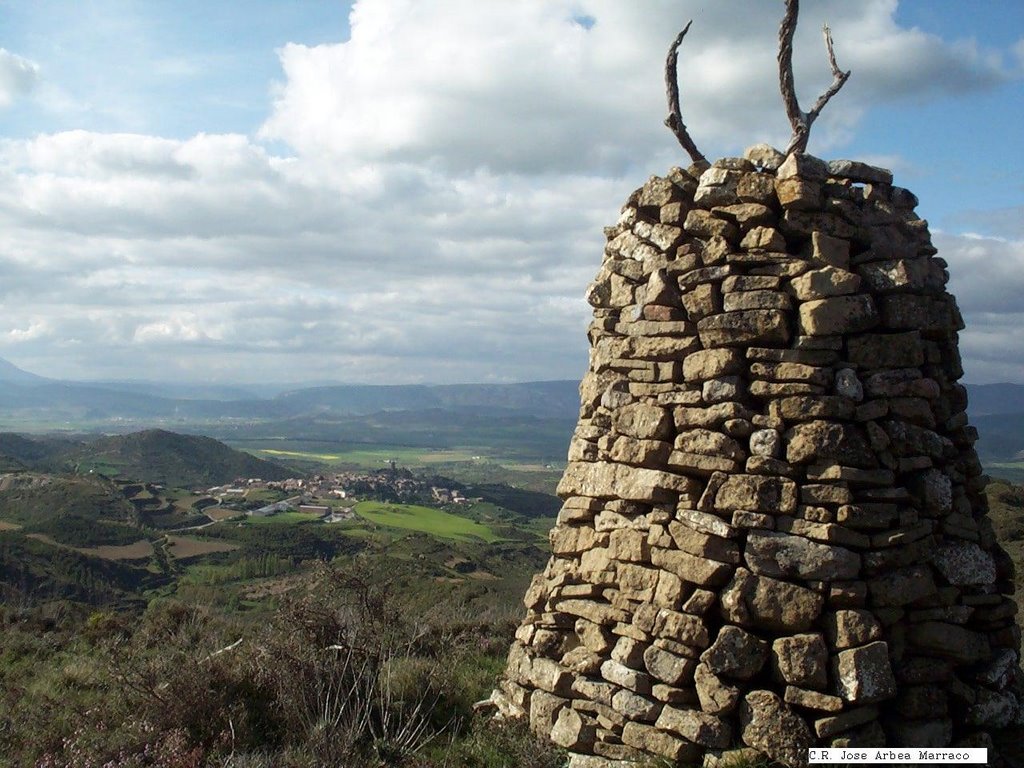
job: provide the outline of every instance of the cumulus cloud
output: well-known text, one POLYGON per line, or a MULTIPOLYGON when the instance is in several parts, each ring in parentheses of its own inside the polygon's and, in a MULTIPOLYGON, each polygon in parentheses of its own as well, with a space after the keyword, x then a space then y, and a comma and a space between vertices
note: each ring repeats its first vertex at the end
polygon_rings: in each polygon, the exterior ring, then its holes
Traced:
POLYGON ((967 327, 960 335, 961 348, 967 380, 975 382, 1005 381, 1024 382, 1024 339, 1019 332, 1024 320, 1024 308, 1020 299, 1024 294, 1024 240, 969 235, 954 235, 939 232, 935 234, 934 241, 942 256, 949 262, 951 278, 949 288, 955 294, 967 327))
POLYGON ((39 77, 39 66, 35 63, 0 47, 0 108, 9 106, 15 99, 29 93, 37 84, 39 77))
POLYGON ((42 338, 48 335, 49 329, 46 319, 31 319, 25 327, 11 327, 6 332, 6 336, 8 341, 15 343, 25 342, 42 338))
MULTIPOLYGON (((695 19, 679 58, 684 108, 696 138, 721 152, 761 138, 781 143, 788 132, 780 109, 774 65, 779 8, 770 3, 746 3, 739 13, 735 4, 665 1, 646 3, 642 12, 614 0, 554 0, 519 3, 483 3, 461 0, 425 4, 395 1, 357 2, 351 17, 351 38, 347 42, 310 47, 291 43, 279 52, 286 77, 261 136, 285 141, 302 154, 328 155, 345 162, 379 161, 433 163, 454 172, 482 166, 498 171, 537 173, 573 171, 612 173, 671 149, 672 139, 660 124, 665 99, 658 86, 666 47, 687 18, 695 19), (581 13, 594 21, 589 26, 579 23, 581 13)), ((949 43, 919 30, 899 28, 894 19, 895 1, 851 3, 834 0, 804 7, 795 47, 798 87, 809 104, 831 78, 819 32, 826 18, 833 28, 841 65, 855 70, 849 97, 835 102, 827 113, 833 126, 854 122, 868 103, 987 87, 1011 77, 1000 56, 967 41, 949 43)))
POLYGON ((1007 238, 1024 239, 1024 205, 984 210, 973 210, 963 211, 951 217, 954 223, 962 226, 966 229, 978 228, 988 233, 1007 238))
POLYGON ((951 286, 962 309, 967 312, 1004 314, 1021 310, 1021 298, 1024 294, 1024 241, 968 234, 956 235, 938 232, 933 239, 941 254, 950 264, 951 286))
MULTIPOLYGON (((773 4, 652 0, 639 9, 615 0, 529 0, 518 2, 359 0, 352 10, 350 40, 323 46, 286 45, 280 52, 283 75, 259 135, 201 134, 186 139, 71 131, 0 143, 0 353, 40 373, 55 376, 145 376, 156 370, 181 377, 230 380, 461 381, 577 378, 586 366, 584 289, 600 264, 601 226, 612 222, 624 197, 646 177, 683 160, 663 120, 662 57, 677 28, 695 18, 679 60, 685 116, 707 155, 731 154, 757 139, 785 143, 789 132, 779 103, 774 67, 778 8, 773 4)), ((841 65, 856 69, 849 93, 828 107, 834 122, 821 121, 821 143, 840 142, 871 99, 985 88, 1008 76, 998 58, 970 44, 951 43, 896 25, 893 1, 808 3, 798 32, 796 70, 801 97, 809 104, 830 78, 819 33, 822 20, 831 21, 841 65)), ((1008 244, 959 238, 947 245, 977 281, 1008 244)), ((977 328, 999 335, 1012 304, 1009 289, 993 321, 977 328)), ((973 282, 964 285, 962 302, 969 313, 986 290, 973 282)))
POLYGON ((240 136, 200 136, 184 141, 75 132, 3 144, 0 150, 0 255, 18 278, 0 283, 7 347, 3 353, 51 375, 89 372, 98 346, 108 366, 139 375, 152 364, 193 376, 198 358, 225 376, 370 380, 504 379, 578 377, 584 362, 582 288, 595 270, 600 251, 600 224, 612 215, 621 192, 614 180, 553 177, 547 186, 536 186, 519 177, 496 178, 482 172, 454 180, 423 169, 383 167, 370 176, 358 169, 325 182, 301 163, 272 156, 240 136), (49 318, 47 347, 32 346, 27 315, 49 318), (259 371, 271 354, 279 357, 273 374, 259 371))

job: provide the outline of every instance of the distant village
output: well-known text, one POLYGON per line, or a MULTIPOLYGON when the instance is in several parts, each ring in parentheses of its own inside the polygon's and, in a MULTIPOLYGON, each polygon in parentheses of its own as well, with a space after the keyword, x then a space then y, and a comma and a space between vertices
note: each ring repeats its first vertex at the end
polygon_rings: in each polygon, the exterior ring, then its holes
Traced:
POLYGON ((231 484, 196 491, 218 499, 227 507, 238 505, 249 517, 264 517, 291 510, 320 515, 327 522, 337 522, 354 517, 354 505, 360 500, 371 499, 404 503, 420 503, 441 505, 464 504, 481 500, 467 498, 460 489, 431 485, 404 469, 395 469, 393 462, 389 469, 370 471, 352 471, 313 475, 307 478, 290 478, 283 480, 264 480, 260 478, 238 478, 231 484), (244 503, 258 491, 275 491, 285 495, 282 499, 260 506, 244 503))

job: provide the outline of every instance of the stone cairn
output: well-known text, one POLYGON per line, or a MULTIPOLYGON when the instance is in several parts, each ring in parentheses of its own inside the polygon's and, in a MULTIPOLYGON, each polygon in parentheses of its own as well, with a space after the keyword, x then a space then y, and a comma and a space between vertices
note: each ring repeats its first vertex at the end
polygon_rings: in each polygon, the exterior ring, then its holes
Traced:
POLYGON ((810 746, 991 746, 990 732, 1019 719, 1018 646, 1012 564, 994 538, 983 492, 984 481, 967 415, 956 336, 962 322, 925 222, 915 214, 916 196, 892 183, 891 172, 856 162, 823 160, 757 145, 740 157, 674 169, 633 192, 608 236, 603 265, 587 296, 594 310, 589 371, 581 382, 581 412, 558 493, 565 501, 550 537, 553 556, 526 593, 527 616, 516 633, 503 682, 492 698, 505 716, 528 717, 533 729, 573 753, 573 766, 603 766, 654 755, 685 763, 747 749, 789 765, 804 764, 810 746))

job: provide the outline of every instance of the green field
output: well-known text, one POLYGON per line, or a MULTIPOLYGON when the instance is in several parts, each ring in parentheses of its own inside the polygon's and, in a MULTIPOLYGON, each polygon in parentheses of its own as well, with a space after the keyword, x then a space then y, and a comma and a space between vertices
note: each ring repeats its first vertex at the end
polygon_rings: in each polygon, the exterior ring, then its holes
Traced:
POLYGON ((465 541, 476 539, 489 543, 494 543, 502 539, 489 526, 437 509, 421 506, 364 501, 358 503, 355 508, 356 513, 368 521, 380 525, 427 533, 443 538, 465 541))
MULTIPOLYGON (((283 500, 288 494, 282 491, 273 489, 253 488, 249 488, 244 495, 245 500, 249 502, 259 502, 268 504, 283 500)), ((231 501, 233 497, 227 496, 226 500, 231 501)))
POLYGON ((292 524, 317 521, 320 520, 320 515, 314 513, 294 512, 280 512, 267 516, 246 516, 244 523, 250 525, 269 525, 292 524))
POLYGON ((309 461, 332 465, 351 465, 369 468, 380 468, 392 460, 403 466, 420 466, 442 462, 461 461, 470 461, 474 457, 465 451, 455 450, 433 450, 420 448, 398 447, 380 447, 332 451, 304 450, 292 450, 268 448, 254 450, 250 452, 269 460, 288 460, 309 461))
POLYGON ((116 477, 120 476, 122 469, 122 464, 113 462, 104 458, 97 458, 89 460, 83 460, 76 465, 75 469, 78 474, 87 474, 96 473, 104 475, 108 477, 116 477))
POLYGON ((437 465, 434 469, 440 474, 470 486, 503 484, 516 489, 527 490, 554 495, 558 483, 562 475, 562 469, 548 469, 538 470, 534 465, 530 470, 512 469, 510 463, 503 463, 493 460, 483 460, 468 462, 453 462, 437 465))
POLYGON ((436 469, 443 465, 470 468, 474 467, 493 468, 505 468, 518 474, 549 474, 564 469, 564 457, 554 461, 520 455, 515 452, 489 446, 479 446, 468 444, 431 448, 385 443, 375 443, 358 446, 334 444, 318 441, 282 440, 228 440, 233 447, 267 460, 298 465, 318 465, 332 467, 356 467, 370 469, 385 467, 392 460, 402 467, 426 467, 436 469))

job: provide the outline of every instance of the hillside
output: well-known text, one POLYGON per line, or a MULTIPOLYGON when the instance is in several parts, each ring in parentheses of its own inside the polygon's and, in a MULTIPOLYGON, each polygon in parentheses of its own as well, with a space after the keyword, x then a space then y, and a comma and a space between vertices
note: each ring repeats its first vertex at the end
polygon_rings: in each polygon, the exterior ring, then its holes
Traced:
POLYGON ((966 385, 969 397, 969 409, 971 416, 975 418, 988 415, 1012 413, 1024 414, 1024 385, 1004 383, 996 384, 982 384, 966 385))
POLYGON ((112 482, 100 477, 40 477, 39 482, 28 487, 18 487, 0 492, 0 520, 32 527, 46 526, 60 518, 78 518, 94 522, 100 519, 132 524, 136 517, 134 509, 112 482))
POLYGON ((19 434, 3 431, 0 435, 0 466, 9 466, 15 468, 49 469, 56 456, 68 450, 69 440, 54 438, 27 437, 19 434))
MULTIPOLYGON (((30 478, 22 477, 22 484, 0 492, 0 532, 10 528, 66 546, 126 545, 143 538, 136 510, 111 481, 95 476, 59 476, 35 475, 30 478)), ((6 557, 10 560, 12 556, 8 550, 6 557)))
POLYGON ((989 503, 989 518, 996 536, 1014 564, 1018 587, 1013 596, 1019 608, 1024 608, 1024 591, 1021 587, 1021 578, 1024 573, 1024 486, 1001 481, 993 481, 985 490, 989 503))
POLYGON ((0 530, 0 603, 17 604, 28 601, 39 603, 56 600, 65 600, 97 606, 125 606, 145 604, 140 595, 142 590, 158 585, 165 580, 158 575, 128 564, 88 556, 64 547, 55 547, 41 541, 0 530))
POLYGON ((4 359, 0 357, 0 382, 6 382, 18 384, 35 384, 44 383, 49 381, 44 377, 25 371, 4 359))
POLYGON ((114 476, 177 487, 206 487, 227 483, 239 477, 259 477, 266 480, 284 479, 293 476, 294 472, 282 466, 230 448, 217 440, 207 437, 180 434, 158 429, 152 429, 134 433, 101 438, 76 448, 64 455, 65 462, 77 465, 79 472, 91 470, 114 476))

